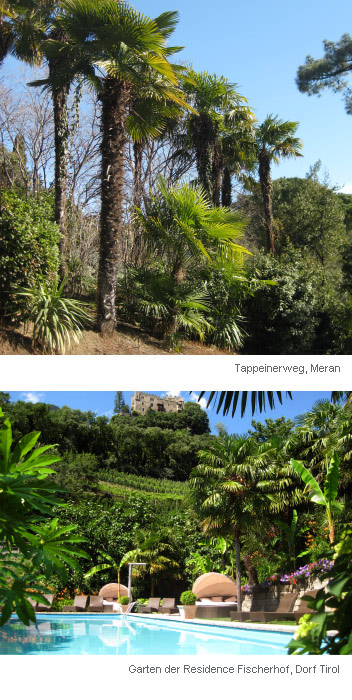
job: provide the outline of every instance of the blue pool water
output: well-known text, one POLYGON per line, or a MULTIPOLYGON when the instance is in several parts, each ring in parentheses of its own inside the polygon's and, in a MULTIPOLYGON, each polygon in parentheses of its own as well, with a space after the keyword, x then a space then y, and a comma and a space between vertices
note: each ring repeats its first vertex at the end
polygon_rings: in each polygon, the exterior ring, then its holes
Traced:
POLYGON ((273 632, 205 625, 175 621, 150 619, 146 620, 132 616, 127 618, 114 614, 93 615, 77 614, 66 615, 52 614, 38 616, 37 623, 27 628, 14 615, 4 627, 0 628, 0 654, 11 654, 32 655, 36 654, 57 655, 194 655, 218 654, 247 655, 287 655, 286 646, 293 634, 285 632, 273 632))

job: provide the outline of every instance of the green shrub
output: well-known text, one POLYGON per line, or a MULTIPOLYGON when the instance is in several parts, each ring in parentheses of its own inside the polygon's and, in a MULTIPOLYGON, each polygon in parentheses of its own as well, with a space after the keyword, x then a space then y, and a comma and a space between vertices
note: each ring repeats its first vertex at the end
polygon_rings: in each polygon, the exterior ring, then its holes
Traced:
POLYGON ((66 349, 71 347, 71 337, 78 345, 84 325, 91 323, 92 318, 89 312, 89 306, 77 300, 64 298, 63 295, 65 279, 60 286, 56 280, 51 285, 44 282, 40 283, 38 288, 23 288, 18 290, 18 295, 26 299, 26 320, 33 323, 32 341, 34 346, 38 345, 44 353, 53 354, 65 354, 66 349))
POLYGON ((194 605, 197 599, 197 596, 191 591, 186 591, 182 593, 180 597, 180 601, 182 605, 194 605))
POLYGON ((124 595, 120 597, 120 604, 123 605, 128 605, 129 603, 129 597, 125 595, 124 595))
POLYGON ((305 615, 300 621, 297 633, 288 646, 290 654, 328 655, 352 655, 352 530, 344 532, 339 543, 335 545, 334 565, 333 569, 324 575, 330 579, 326 586, 320 590, 315 599, 310 599, 309 606, 316 613, 312 616, 305 615), (331 631, 336 632, 331 635, 331 631))
POLYGON ((51 199, 48 195, 37 198, 31 197, 25 200, 14 191, 3 191, 0 197, 0 256, 1 264, 0 287, 0 316, 12 321, 22 321, 18 312, 19 305, 15 290, 18 286, 30 286, 36 284, 41 277, 49 277, 57 272, 59 261, 59 230, 53 219, 53 209, 51 199))

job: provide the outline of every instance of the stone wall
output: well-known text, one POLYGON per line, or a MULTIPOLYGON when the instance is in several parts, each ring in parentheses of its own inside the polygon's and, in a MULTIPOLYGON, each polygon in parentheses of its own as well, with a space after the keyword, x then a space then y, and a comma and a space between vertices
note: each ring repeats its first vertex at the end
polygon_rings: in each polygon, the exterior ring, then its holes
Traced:
POLYGON ((244 612, 249 611, 261 610, 264 606, 266 611, 275 611, 281 599, 286 593, 298 590, 299 594, 294 607, 295 611, 298 607, 300 597, 310 590, 315 590, 323 587, 322 582, 317 578, 313 579, 309 579, 304 582, 296 584, 287 584, 273 585, 266 589, 258 588, 254 593, 245 595, 242 602, 242 609, 244 612))

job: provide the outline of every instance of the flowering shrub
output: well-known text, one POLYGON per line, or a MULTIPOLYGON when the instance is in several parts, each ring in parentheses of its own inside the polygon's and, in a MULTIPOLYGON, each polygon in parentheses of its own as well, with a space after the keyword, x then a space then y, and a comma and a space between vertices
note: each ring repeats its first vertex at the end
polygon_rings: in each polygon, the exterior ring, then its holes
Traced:
MULTIPOLYGON (((312 563, 304 565, 294 572, 289 574, 275 574, 267 578, 260 582, 260 588, 267 589, 273 585, 284 584, 293 584, 295 585, 300 582, 303 582, 312 576, 322 577, 332 569, 334 562, 331 560, 325 559, 321 559, 313 564, 312 563)), ((240 588, 244 593, 249 594, 253 593, 255 586, 248 584, 240 588)))

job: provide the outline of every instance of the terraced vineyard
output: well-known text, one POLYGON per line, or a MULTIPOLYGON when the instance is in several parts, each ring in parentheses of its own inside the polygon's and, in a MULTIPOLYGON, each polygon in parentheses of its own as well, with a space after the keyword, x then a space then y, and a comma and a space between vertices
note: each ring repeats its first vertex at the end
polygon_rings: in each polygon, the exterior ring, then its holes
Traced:
POLYGON ((165 479, 158 479, 119 472, 112 470, 103 470, 98 473, 98 484, 99 490, 121 498, 126 498, 132 493, 140 495, 155 501, 181 501, 188 495, 188 484, 183 482, 177 482, 165 479))

